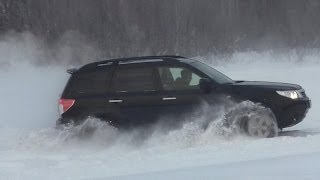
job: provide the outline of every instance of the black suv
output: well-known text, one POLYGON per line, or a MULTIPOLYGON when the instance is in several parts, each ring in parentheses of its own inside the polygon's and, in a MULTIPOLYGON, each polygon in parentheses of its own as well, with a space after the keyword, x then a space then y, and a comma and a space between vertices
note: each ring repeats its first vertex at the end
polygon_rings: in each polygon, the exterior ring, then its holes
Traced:
POLYGON ((204 103, 208 104, 213 108, 217 105, 231 100, 235 102, 251 101, 259 106, 234 109, 225 116, 233 119, 226 120, 228 126, 237 125, 241 131, 251 136, 272 137, 277 135, 279 129, 292 126, 302 121, 311 105, 310 101, 303 89, 298 85, 281 83, 244 81, 234 81, 210 66, 199 61, 178 56, 147 56, 107 60, 88 64, 78 69, 72 69, 67 71, 71 76, 59 101, 59 109, 61 117, 56 124, 79 124, 89 117, 95 117, 109 122, 119 128, 127 128, 151 124, 164 119, 168 124, 172 124, 183 116, 193 111, 204 103))

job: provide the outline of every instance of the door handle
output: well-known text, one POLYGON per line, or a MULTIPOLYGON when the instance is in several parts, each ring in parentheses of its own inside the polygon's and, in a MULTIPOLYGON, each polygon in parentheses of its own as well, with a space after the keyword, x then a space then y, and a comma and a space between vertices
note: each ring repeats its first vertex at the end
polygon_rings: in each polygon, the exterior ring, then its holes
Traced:
POLYGON ((162 97, 163 101, 176 100, 176 97, 163 97, 163 99, 162 97))
POLYGON ((108 103, 122 103, 123 101, 124 100, 117 99, 113 99, 108 101, 110 102, 108 103))

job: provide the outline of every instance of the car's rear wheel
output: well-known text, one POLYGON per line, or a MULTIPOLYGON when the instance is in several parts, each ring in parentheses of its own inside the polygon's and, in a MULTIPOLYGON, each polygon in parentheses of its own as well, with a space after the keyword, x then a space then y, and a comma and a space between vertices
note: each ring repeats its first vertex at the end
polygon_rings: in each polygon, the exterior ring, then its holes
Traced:
POLYGON ((252 105, 254 106, 244 107, 239 107, 235 109, 227 115, 227 119, 230 126, 233 130, 236 133, 243 134, 247 135, 251 137, 264 138, 269 138, 278 136, 278 127, 276 118, 271 109, 265 107, 260 105, 252 105))

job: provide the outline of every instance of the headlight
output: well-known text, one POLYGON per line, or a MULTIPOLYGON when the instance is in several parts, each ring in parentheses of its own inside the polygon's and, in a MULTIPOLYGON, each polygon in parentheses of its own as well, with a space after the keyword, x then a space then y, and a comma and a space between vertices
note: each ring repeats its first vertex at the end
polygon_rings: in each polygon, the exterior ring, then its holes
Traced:
POLYGON ((291 90, 293 91, 276 91, 279 95, 292 99, 296 99, 301 98, 303 97, 300 91, 296 90, 291 90))

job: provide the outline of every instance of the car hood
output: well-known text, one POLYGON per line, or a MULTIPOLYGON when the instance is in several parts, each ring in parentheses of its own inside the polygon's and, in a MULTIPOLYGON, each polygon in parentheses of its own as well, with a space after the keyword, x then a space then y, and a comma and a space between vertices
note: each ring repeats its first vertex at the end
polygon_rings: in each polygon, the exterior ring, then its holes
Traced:
POLYGON ((245 87, 249 87, 262 89, 279 90, 296 90, 301 89, 301 86, 294 84, 285 83, 273 82, 255 81, 235 81, 235 83, 229 85, 232 85, 230 86, 245 87))

